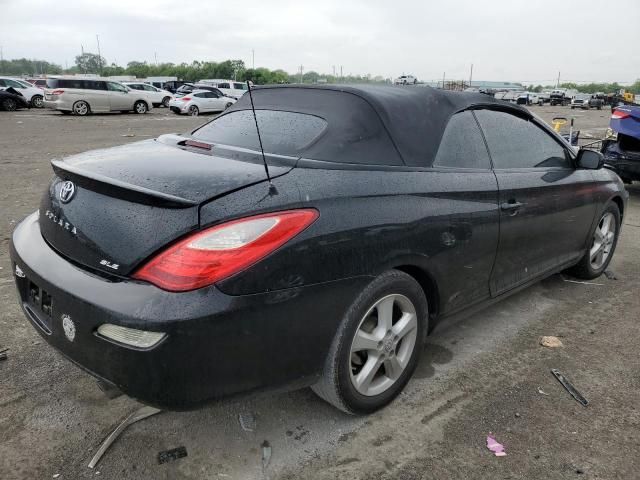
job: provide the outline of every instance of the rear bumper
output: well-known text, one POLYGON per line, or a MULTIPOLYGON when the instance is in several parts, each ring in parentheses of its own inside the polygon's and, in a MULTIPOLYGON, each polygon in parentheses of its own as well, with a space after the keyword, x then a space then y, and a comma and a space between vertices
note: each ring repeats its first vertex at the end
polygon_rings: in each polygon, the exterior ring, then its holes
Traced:
POLYGON ((48 100, 45 98, 43 102, 43 107, 56 110, 72 110, 72 104, 62 99, 52 100, 48 100))
POLYGON ((37 214, 32 214, 14 230, 10 249, 13 269, 22 307, 28 319, 47 342, 75 363, 93 375, 115 385, 126 394, 143 402, 166 409, 181 410, 193 408, 222 397, 259 390, 298 388, 312 384, 321 372, 331 341, 344 313, 357 294, 371 280, 362 277, 247 296, 228 296, 213 286, 190 292, 178 293, 167 292, 145 283, 127 280, 113 281, 92 274, 73 265, 53 250, 43 239, 39 228, 37 214), (97 335, 97 328, 104 322, 143 330, 164 332, 168 336, 153 348, 142 350, 118 344, 97 335), (29 295, 34 287, 39 289, 41 303, 44 291, 51 297, 49 315, 29 295), (75 337, 70 342, 62 327, 62 316, 70 317, 75 325, 75 337), (23 276, 15 275, 16 265, 23 276))

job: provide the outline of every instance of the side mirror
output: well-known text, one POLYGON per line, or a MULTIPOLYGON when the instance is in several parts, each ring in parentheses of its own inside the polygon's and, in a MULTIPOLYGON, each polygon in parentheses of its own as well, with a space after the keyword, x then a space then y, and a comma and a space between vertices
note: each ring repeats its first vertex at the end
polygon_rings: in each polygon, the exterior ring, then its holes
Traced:
POLYGON ((596 170, 601 169, 604 165, 604 157, 601 153, 594 150, 588 149, 580 149, 578 152, 577 160, 579 168, 596 170))

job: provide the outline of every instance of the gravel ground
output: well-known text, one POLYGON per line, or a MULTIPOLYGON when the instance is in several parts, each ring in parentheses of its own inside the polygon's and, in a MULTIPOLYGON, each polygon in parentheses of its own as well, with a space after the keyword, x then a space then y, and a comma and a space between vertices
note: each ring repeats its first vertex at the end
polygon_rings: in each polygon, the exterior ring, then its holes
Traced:
MULTIPOLYGON (((17 304, 8 255, 9 235, 16 223, 35 209, 51 175, 49 160, 90 149, 111 146, 173 132, 184 132, 203 122, 203 118, 178 117, 160 108, 147 115, 98 115, 80 119, 46 111, 0 112, 0 349, 9 347, 9 359, 0 363, 0 479, 93 478, 99 471, 102 478, 133 479, 374 478, 378 479, 451 478, 606 478, 636 479, 640 470, 640 415, 637 408, 640 381, 638 353, 640 297, 640 184, 628 187, 631 196, 618 249, 610 269, 617 279, 599 278, 590 285, 567 282, 558 274, 489 308, 441 324, 430 337, 414 380, 393 405, 369 417, 350 417, 334 410, 307 390, 222 402, 192 413, 163 413, 130 427, 109 451, 94 472, 86 466, 101 441, 120 420, 140 405, 124 396, 110 401, 97 388, 95 382, 48 347, 25 319, 17 304), (575 402, 550 374, 550 368, 559 368, 591 402, 586 408, 575 402), (158 466, 157 453, 184 445, 189 456, 158 466), (485 447, 485 437, 491 431, 506 447, 507 457, 494 457, 485 447), (539 335, 559 335, 565 347, 550 350, 538 345, 539 335), (243 431, 238 420, 239 414, 254 416, 254 432, 243 431), (273 452, 269 464, 263 468, 261 443, 267 440, 273 452)), ((575 112, 563 107, 532 107, 543 119, 573 115, 582 133, 601 139, 608 124, 608 111, 575 112)))

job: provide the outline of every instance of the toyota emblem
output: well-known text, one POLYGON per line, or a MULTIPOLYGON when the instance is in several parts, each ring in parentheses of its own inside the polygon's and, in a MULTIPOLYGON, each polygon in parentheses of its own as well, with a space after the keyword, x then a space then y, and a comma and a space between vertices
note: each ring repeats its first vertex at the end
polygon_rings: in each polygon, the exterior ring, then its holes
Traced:
POLYGON ((75 193, 75 186, 73 182, 69 181, 65 181, 62 185, 59 194, 59 198, 62 203, 68 203, 73 197, 75 193))

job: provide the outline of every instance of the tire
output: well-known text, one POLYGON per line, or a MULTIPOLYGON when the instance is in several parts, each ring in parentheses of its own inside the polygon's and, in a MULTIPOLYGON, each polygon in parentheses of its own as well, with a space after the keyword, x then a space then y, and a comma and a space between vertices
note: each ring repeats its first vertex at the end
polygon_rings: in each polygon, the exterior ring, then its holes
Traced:
POLYGON ((85 101, 78 101, 73 104, 72 110, 73 109, 73 114, 80 116, 85 116, 89 114, 91 112, 89 104, 85 101))
POLYGON ((604 210, 599 221, 591 235, 590 245, 581 259, 578 264, 568 270, 568 273, 577 278, 581 279, 590 280, 598 277, 606 270, 614 254, 618 239, 621 221, 619 207, 611 201, 604 210), (604 223, 610 221, 608 229, 604 229, 604 223), (601 253, 604 258, 598 259, 601 253), (610 229, 615 227, 615 232, 610 229), (600 247, 598 248, 598 242, 600 242, 600 247), (603 236, 604 232, 604 238, 600 240, 603 236))
POLYGON ((148 111, 148 105, 143 101, 139 100, 134 103, 133 110, 136 114, 146 114, 148 111))
POLYGON ((199 110, 197 106, 195 105, 191 105, 188 110, 188 115, 193 116, 198 116, 199 114, 199 110))
POLYGON ((597 110, 601 110, 602 108, 602 106, 597 106, 597 110))
POLYGON ((34 108, 43 108, 44 106, 44 100, 42 95, 33 95, 30 101, 31 106, 34 108))
POLYGON ((17 103, 14 99, 10 98, 7 98, 2 101, 2 109, 8 111, 15 111, 18 107, 17 103))
POLYGON ((415 370, 422 349, 425 333, 428 328, 428 304, 421 286, 410 276, 397 270, 392 270, 382 274, 372 281, 358 296, 346 312, 330 347, 320 381, 311 387, 318 396, 342 411, 352 414, 367 414, 379 409, 391 402, 402 390, 415 370), (357 333, 361 342, 360 349, 354 342, 357 333), (400 329, 401 323, 406 325, 403 333, 393 329, 400 329), (388 316, 379 312, 389 312, 388 316))
POLYGON ((162 107, 163 105, 166 109, 167 108, 169 107, 169 103, 171 99, 171 97, 167 96, 168 97, 164 97, 162 101, 162 107))
POLYGON ((576 108, 573 106, 570 107, 572 110, 576 108))
POLYGON ((64 115, 69 115, 73 112, 66 110, 60 110, 60 113, 64 115))
POLYGON ((226 104, 224 110, 228 109, 229 108, 233 105, 230 101, 229 103, 226 104))

